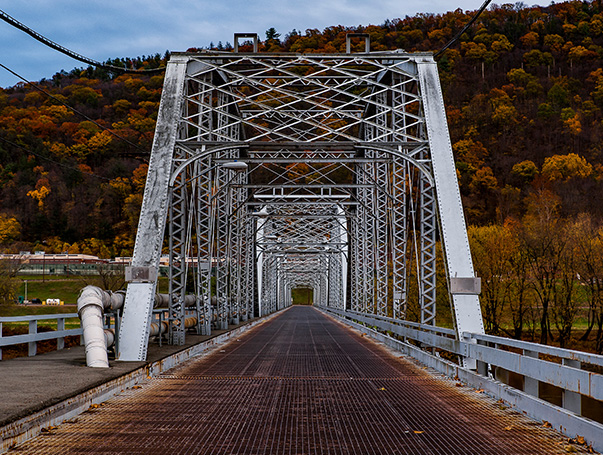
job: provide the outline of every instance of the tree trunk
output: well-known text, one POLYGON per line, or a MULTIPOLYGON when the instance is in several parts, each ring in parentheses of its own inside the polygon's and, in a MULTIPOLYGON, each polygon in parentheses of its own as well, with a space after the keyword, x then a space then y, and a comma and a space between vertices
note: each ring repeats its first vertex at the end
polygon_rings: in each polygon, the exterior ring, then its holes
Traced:
POLYGON ((583 335, 579 340, 581 341, 585 341, 588 339, 591 332, 595 324, 595 318, 593 309, 592 305, 589 311, 589 323, 586 331, 583 335), (592 313, 592 318, 591 316, 592 313))
POLYGON ((599 318, 598 325, 598 327, 596 337, 596 342, 595 347, 597 355, 598 354, 603 354, 603 317, 599 318))
POLYGON ((548 342, 548 336, 549 332, 548 323, 548 304, 543 304, 542 314, 541 318, 540 323, 541 330, 540 343, 546 345, 548 342))

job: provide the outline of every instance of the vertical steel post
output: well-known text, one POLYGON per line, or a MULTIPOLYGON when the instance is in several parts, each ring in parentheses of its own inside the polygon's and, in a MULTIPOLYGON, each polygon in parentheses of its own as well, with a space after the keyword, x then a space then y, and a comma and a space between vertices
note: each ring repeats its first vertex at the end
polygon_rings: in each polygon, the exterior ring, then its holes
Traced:
MULTIPOLYGON (((454 279, 473 279, 475 275, 469 245, 450 139, 436 64, 432 57, 418 59, 417 64, 427 135, 429 143, 438 207, 440 218, 443 245, 449 278, 452 284, 452 300, 457 332, 460 339, 464 332, 484 333, 484 328, 477 286, 472 290, 455 291, 454 279)), ((475 360, 466 360, 466 367, 475 368, 475 360)))
POLYGON ((128 283, 121 325, 118 338, 119 349, 116 357, 120 360, 144 361, 147 354, 149 328, 157 281, 157 277, 167 213, 169 179, 170 181, 173 154, 182 112, 184 83, 187 61, 185 57, 177 56, 171 58, 167 68, 149 166, 131 268, 139 268, 140 273, 135 274, 139 279, 128 283))

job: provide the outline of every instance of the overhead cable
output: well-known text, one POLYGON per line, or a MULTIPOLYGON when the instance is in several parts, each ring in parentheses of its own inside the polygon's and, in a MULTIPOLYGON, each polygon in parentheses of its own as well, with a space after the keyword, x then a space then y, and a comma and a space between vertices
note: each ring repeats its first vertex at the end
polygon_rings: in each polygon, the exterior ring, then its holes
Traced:
POLYGON ((73 51, 45 37, 9 15, 0 9, 0 18, 9 24, 28 34, 33 38, 47 46, 72 58, 86 64, 111 71, 125 73, 136 73, 145 74, 163 72, 165 67, 158 68, 137 70, 105 64, 89 58, 73 51))
POLYGON ((0 67, 4 68, 4 69, 28 84, 32 87, 45 95, 61 104, 80 116, 89 121, 118 139, 126 143, 148 156, 149 152, 125 138, 119 135, 110 129, 89 117, 48 92, 36 84, 35 84, 4 65, 0 62, 0 67))
POLYGON ((434 58, 437 58, 439 56, 447 49, 459 39, 462 35, 478 18, 487 7, 490 4, 491 0, 485 0, 481 7, 471 19, 463 28, 463 29, 456 34, 444 47, 434 54, 434 58))

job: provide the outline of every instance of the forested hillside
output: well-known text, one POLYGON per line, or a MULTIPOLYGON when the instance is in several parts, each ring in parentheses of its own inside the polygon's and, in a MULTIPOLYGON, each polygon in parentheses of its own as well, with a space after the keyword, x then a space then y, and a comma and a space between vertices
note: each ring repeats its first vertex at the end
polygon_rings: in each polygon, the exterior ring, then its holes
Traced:
MULTIPOLYGON (((600 0, 592 2, 570 1, 543 7, 528 7, 521 3, 492 6, 438 59, 459 178, 479 274, 484 278, 485 288, 483 299, 489 332, 503 331, 500 319, 503 310, 513 313, 511 334, 516 336, 539 320, 545 340, 553 322, 562 334, 570 330, 580 306, 588 306, 588 326, 599 325, 598 350, 602 350, 603 292, 598 274, 603 267, 602 239, 603 197, 603 11, 600 0), (493 248, 501 251, 501 263, 491 263, 493 248), (587 292, 576 289, 576 272, 581 280, 587 292), (557 284, 566 279, 564 290, 557 284)), ((162 75, 112 75, 103 70, 88 68, 59 73, 38 83, 47 95, 24 83, 0 92, 0 248, 6 251, 41 249, 51 252, 88 252, 107 257, 131 253, 146 171, 145 158, 150 149, 162 85, 162 75), (65 104, 73 107, 90 119, 73 112, 65 104)), ((293 31, 282 36, 270 28, 260 50, 274 52, 345 52, 345 33, 353 32, 370 33, 372 50, 438 51, 469 21, 473 13, 459 10, 441 15, 426 14, 389 20, 382 24, 350 28, 335 26, 322 30, 293 31)), ((141 68, 154 68, 165 65, 167 54, 128 60, 111 60, 110 64, 141 68)), ((216 49, 230 49, 230 44, 217 43, 216 49)))

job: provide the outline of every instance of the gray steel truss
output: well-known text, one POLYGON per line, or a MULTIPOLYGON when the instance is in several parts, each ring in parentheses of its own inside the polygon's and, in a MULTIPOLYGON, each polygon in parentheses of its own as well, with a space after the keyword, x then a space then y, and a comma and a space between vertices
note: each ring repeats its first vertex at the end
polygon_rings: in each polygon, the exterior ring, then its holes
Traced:
POLYGON ((314 304, 402 320, 419 313, 418 322, 436 325, 436 277, 450 284, 448 297, 454 312, 459 339, 463 332, 483 333, 477 281, 472 266, 436 66, 431 55, 390 52, 351 54, 281 54, 208 52, 201 54, 174 54, 168 66, 132 265, 133 280, 128 286, 117 357, 122 360, 145 360, 149 328, 161 252, 167 250, 170 262, 169 343, 184 344, 187 329, 205 334, 291 306, 295 288, 311 289, 314 304), (438 239, 442 242, 445 268, 437 270, 438 239), (191 317, 196 318, 193 325, 184 323, 191 317), (163 239, 167 219, 168 237, 163 239))

